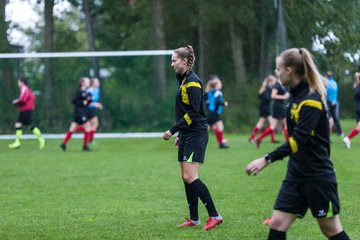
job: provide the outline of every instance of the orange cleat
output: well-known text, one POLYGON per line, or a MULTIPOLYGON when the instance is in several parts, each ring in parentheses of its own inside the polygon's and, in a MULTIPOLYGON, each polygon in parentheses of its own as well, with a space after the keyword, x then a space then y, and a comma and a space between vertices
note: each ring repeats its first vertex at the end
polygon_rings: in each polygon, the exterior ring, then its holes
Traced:
POLYGON ((219 215, 218 217, 210 217, 208 218, 206 223, 204 227, 203 226, 203 230, 207 230, 206 231, 213 228, 218 225, 219 225, 223 222, 223 218, 219 215))
POLYGON ((195 221, 190 219, 185 219, 187 220, 183 223, 179 225, 176 226, 179 227, 189 227, 198 226, 200 224, 200 220, 195 221))
POLYGON ((272 219, 271 217, 266 219, 263 221, 264 226, 265 225, 269 225, 271 223, 272 219))

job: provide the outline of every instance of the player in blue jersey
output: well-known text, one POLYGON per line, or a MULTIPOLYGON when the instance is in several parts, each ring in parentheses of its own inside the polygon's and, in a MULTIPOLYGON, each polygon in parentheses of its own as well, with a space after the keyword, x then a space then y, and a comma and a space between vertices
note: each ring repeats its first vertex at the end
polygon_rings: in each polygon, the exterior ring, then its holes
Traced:
POLYGON ((87 115, 91 127, 89 141, 92 142, 95 134, 99 125, 99 120, 97 114, 97 109, 102 110, 103 106, 100 102, 100 82, 98 78, 91 78, 91 85, 87 90, 87 92, 91 95, 92 99, 92 101, 88 107, 87 110, 87 115))
POLYGON ((223 138, 224 125, 220 115, 222 114, 223 106, 228 106, 228 102, 224 100, 223 94, 221 91, 222 87, 222 83, 218 76, 212 75, 209 79, 206 86, 206 92, 205 97, 208 113, 207 117, 207 121, 209 125, 213 130, 216 136, 218 144, 219 144, 219 148, 228 148, 227 140, 223 138))
POLYGON ((333 73, 330 71, 328 71, 325 76, 326 76, 327 80, 327 102, 329 109, 330 114, 333 119, 334 123, 334 127, 337 133, 340 137, 344 136, 341 126, 338 116, 337 112, 338 102, 338 86, 336 81, 333 77, 333 73))

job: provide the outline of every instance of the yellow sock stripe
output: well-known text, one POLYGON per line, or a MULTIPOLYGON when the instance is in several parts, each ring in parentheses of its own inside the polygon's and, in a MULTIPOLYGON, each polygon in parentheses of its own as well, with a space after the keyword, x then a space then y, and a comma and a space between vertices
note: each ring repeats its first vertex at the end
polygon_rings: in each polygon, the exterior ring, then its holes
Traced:
POLYGON ((184 116, 184 118, 188 125, 189 125, 193 122, 192 121, 188 114, 186 113, 184 116))
POLYGON ((298 151, 298 147, 297 143, 293 137, 291 137, 290 136, 289 141, 291 148, 293 154, 297 152, 298 151))

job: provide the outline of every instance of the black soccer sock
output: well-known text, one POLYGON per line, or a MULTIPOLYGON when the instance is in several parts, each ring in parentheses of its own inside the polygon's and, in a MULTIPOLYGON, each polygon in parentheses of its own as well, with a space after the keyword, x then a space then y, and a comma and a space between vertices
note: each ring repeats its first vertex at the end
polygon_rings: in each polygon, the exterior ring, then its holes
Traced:
POLYGON ((184 182, 185 189, 188 205, 190 213, 190 219, 194 221, 198 221, 199 220, 198 211, 198 197, 196 193, 191 189, 190 185, 184 182))
POLYGON ((219 215, 218 212, 217 212, 214 204, 209 191, 205 184, 198 178, 190 184, 191 189, 196 193, 201 200, 205 206, 208 212, 209 217, 216 217, 219 215))
POLYGON ((278 231, 270 228, 269 235, 268 233, 268 238, 266 239, 271 240, 286 240, 286 232, 278 231))
POLYGON ((329 238, 329 240, 350 240, 349 236, 347 235, 345 231, 343 231, 329 238))

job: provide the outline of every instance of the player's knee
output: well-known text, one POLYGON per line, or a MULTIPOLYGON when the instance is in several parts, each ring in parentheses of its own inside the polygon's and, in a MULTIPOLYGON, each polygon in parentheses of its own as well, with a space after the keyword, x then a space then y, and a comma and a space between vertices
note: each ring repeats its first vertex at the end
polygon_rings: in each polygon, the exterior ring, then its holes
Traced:
POLYGON ((192 174, 188 174, 184 173, 182 176, 184 182, 188 184, 190 184, 197 179, 197 176, 193 176, 192 174))
POLYGON ((288 229, 289 228, 289 224, 285 222, 281 219, 276 217, 272 217, 269 227, 272 229, 279 231, 286 232, 288 229))

